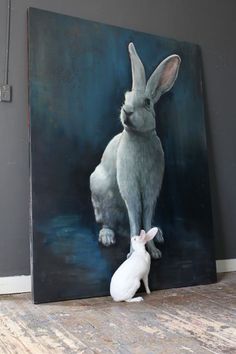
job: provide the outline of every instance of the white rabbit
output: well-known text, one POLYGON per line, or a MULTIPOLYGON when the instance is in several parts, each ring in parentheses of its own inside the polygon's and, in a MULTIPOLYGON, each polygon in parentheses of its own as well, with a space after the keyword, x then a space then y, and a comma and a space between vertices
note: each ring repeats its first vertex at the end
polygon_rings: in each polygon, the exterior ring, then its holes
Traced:
MULTIPOLYGON (((90 186, 96 221, 102 225, 99 235, 99 240, 104 246, 109 246, 115 243, 115 232, 119 234, 121 225, 130 230, 130 237, 139 234, 141 228, 150 229, 157 199, 159 195, 162 183, 164 171, 164 154, 160 140, 156 133, 156 128, 154 104, 159 100, 160 96, 171 89, 178 75, 179 66, 181 61, 178 55, 171 55, 160 63, 146 83, 144 67, 135 49, 134 44, 130 42, 129 50, 132 72, 132 90, 125 93, 125 101, 121 109, 120 117, 124 130, 110 141, 105 150, 100 163, 90 177, 90 186)), ((155 246, 154 240, 150 240, 147 245, 147 249, 153 258, 161 258, 161 251, 155 246)), ((158 242, 163 242, 162 232, 159 228, 156 238, 158 242)), ((133 251, 131 243, 130 254, 133 251)))
POLYGON ((150 291, 148 283, 148 275, 149 275, 151 259, 149 254, 145 248, 145 244, 154 238, 159 228, 155 227, 145 233, 145 230, 141 230, 140 236, 133 236, 131 239, 132 246, 133 248, 133 252, 129 258, 124 262, 120 266, 116 271, 113 276, 111 280, 110 287, 110 293, 114 301, 138 302, 144 299, 140 297, 133 298, 140 286, 140 281, 142 280, 144 284, 147 294, 150 294, 150 291))

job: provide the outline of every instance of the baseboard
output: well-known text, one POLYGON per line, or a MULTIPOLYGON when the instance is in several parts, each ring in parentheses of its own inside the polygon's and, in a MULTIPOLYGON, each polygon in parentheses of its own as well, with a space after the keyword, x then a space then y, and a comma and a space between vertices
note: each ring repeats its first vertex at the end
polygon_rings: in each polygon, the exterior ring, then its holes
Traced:
MULTIPOLYGON (((19 275, 21 276, 0 277, 0 294, 9 294, 20 293, 31 292, 31 276, 29 275, 19 275)), ((218 260, 216 261, 216 265, 217 273, 229 272, 236 271, 236 259, 226 259, 222 260, 218 260)))
POLYGON ((21 275, 19 276, 0 277, 0 294, 8 294, 21 293, 30 292, 31 290, 31 276, 29 275, 21 275))
POLYGON ((225 259, 221 260, 217 260, 216 262, 216 265, 217 273, 231 272, 236 271, 236 259, 225 259))

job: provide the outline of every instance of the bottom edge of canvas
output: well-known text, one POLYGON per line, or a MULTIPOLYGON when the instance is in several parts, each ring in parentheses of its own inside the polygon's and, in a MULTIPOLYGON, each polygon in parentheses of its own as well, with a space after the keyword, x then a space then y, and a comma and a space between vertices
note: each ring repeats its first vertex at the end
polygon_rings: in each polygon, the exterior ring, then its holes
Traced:
MULTIPOLYGON (((29 275, 17 275, 19 276, 14 276, 0 277, 0 295, 9 294, 23 293, 27 292, 31 292, 31 276, 29 275)), ((217 273, 231 272, 236 271, 236 258, 234 259, 228 259, 218 260, 216 261, 216 265, 217 273)))

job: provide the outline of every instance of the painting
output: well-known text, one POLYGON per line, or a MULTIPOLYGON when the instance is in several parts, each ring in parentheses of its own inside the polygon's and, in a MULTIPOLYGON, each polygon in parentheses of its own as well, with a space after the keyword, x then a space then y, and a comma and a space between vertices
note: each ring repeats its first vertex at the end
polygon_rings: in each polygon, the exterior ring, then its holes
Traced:
POLYGON ((111 277, 120 264, 131 254, 130 237, 154 226, 159 227, 155 240, 148 243, 147 249, 151 256, 150 286, 151 290, 211 283, 216 280, 215 262, 213 248, 213 233, 204 110, 201 51, 198 45, 37 9, 31 7, 28 12, 29 84, 29 99, 31 211, 31 255, 33 299, 35 303, 108 295, 111 277))

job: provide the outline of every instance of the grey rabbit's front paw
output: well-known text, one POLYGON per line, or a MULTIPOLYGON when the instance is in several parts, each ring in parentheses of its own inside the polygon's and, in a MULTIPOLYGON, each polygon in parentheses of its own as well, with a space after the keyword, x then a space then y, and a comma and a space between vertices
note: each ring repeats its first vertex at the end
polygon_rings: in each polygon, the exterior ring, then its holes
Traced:
POLYGON ((99 233, 99 242, 103 244, 104 246, 108 247, 116 243, 116 241, 114 231, 108 228, 102 228, 99 233))
POLYGON ((158 227, 158 230, 156 235, 155 238, 158 243, 164 243, 164 239, 162 230, 158 227))

